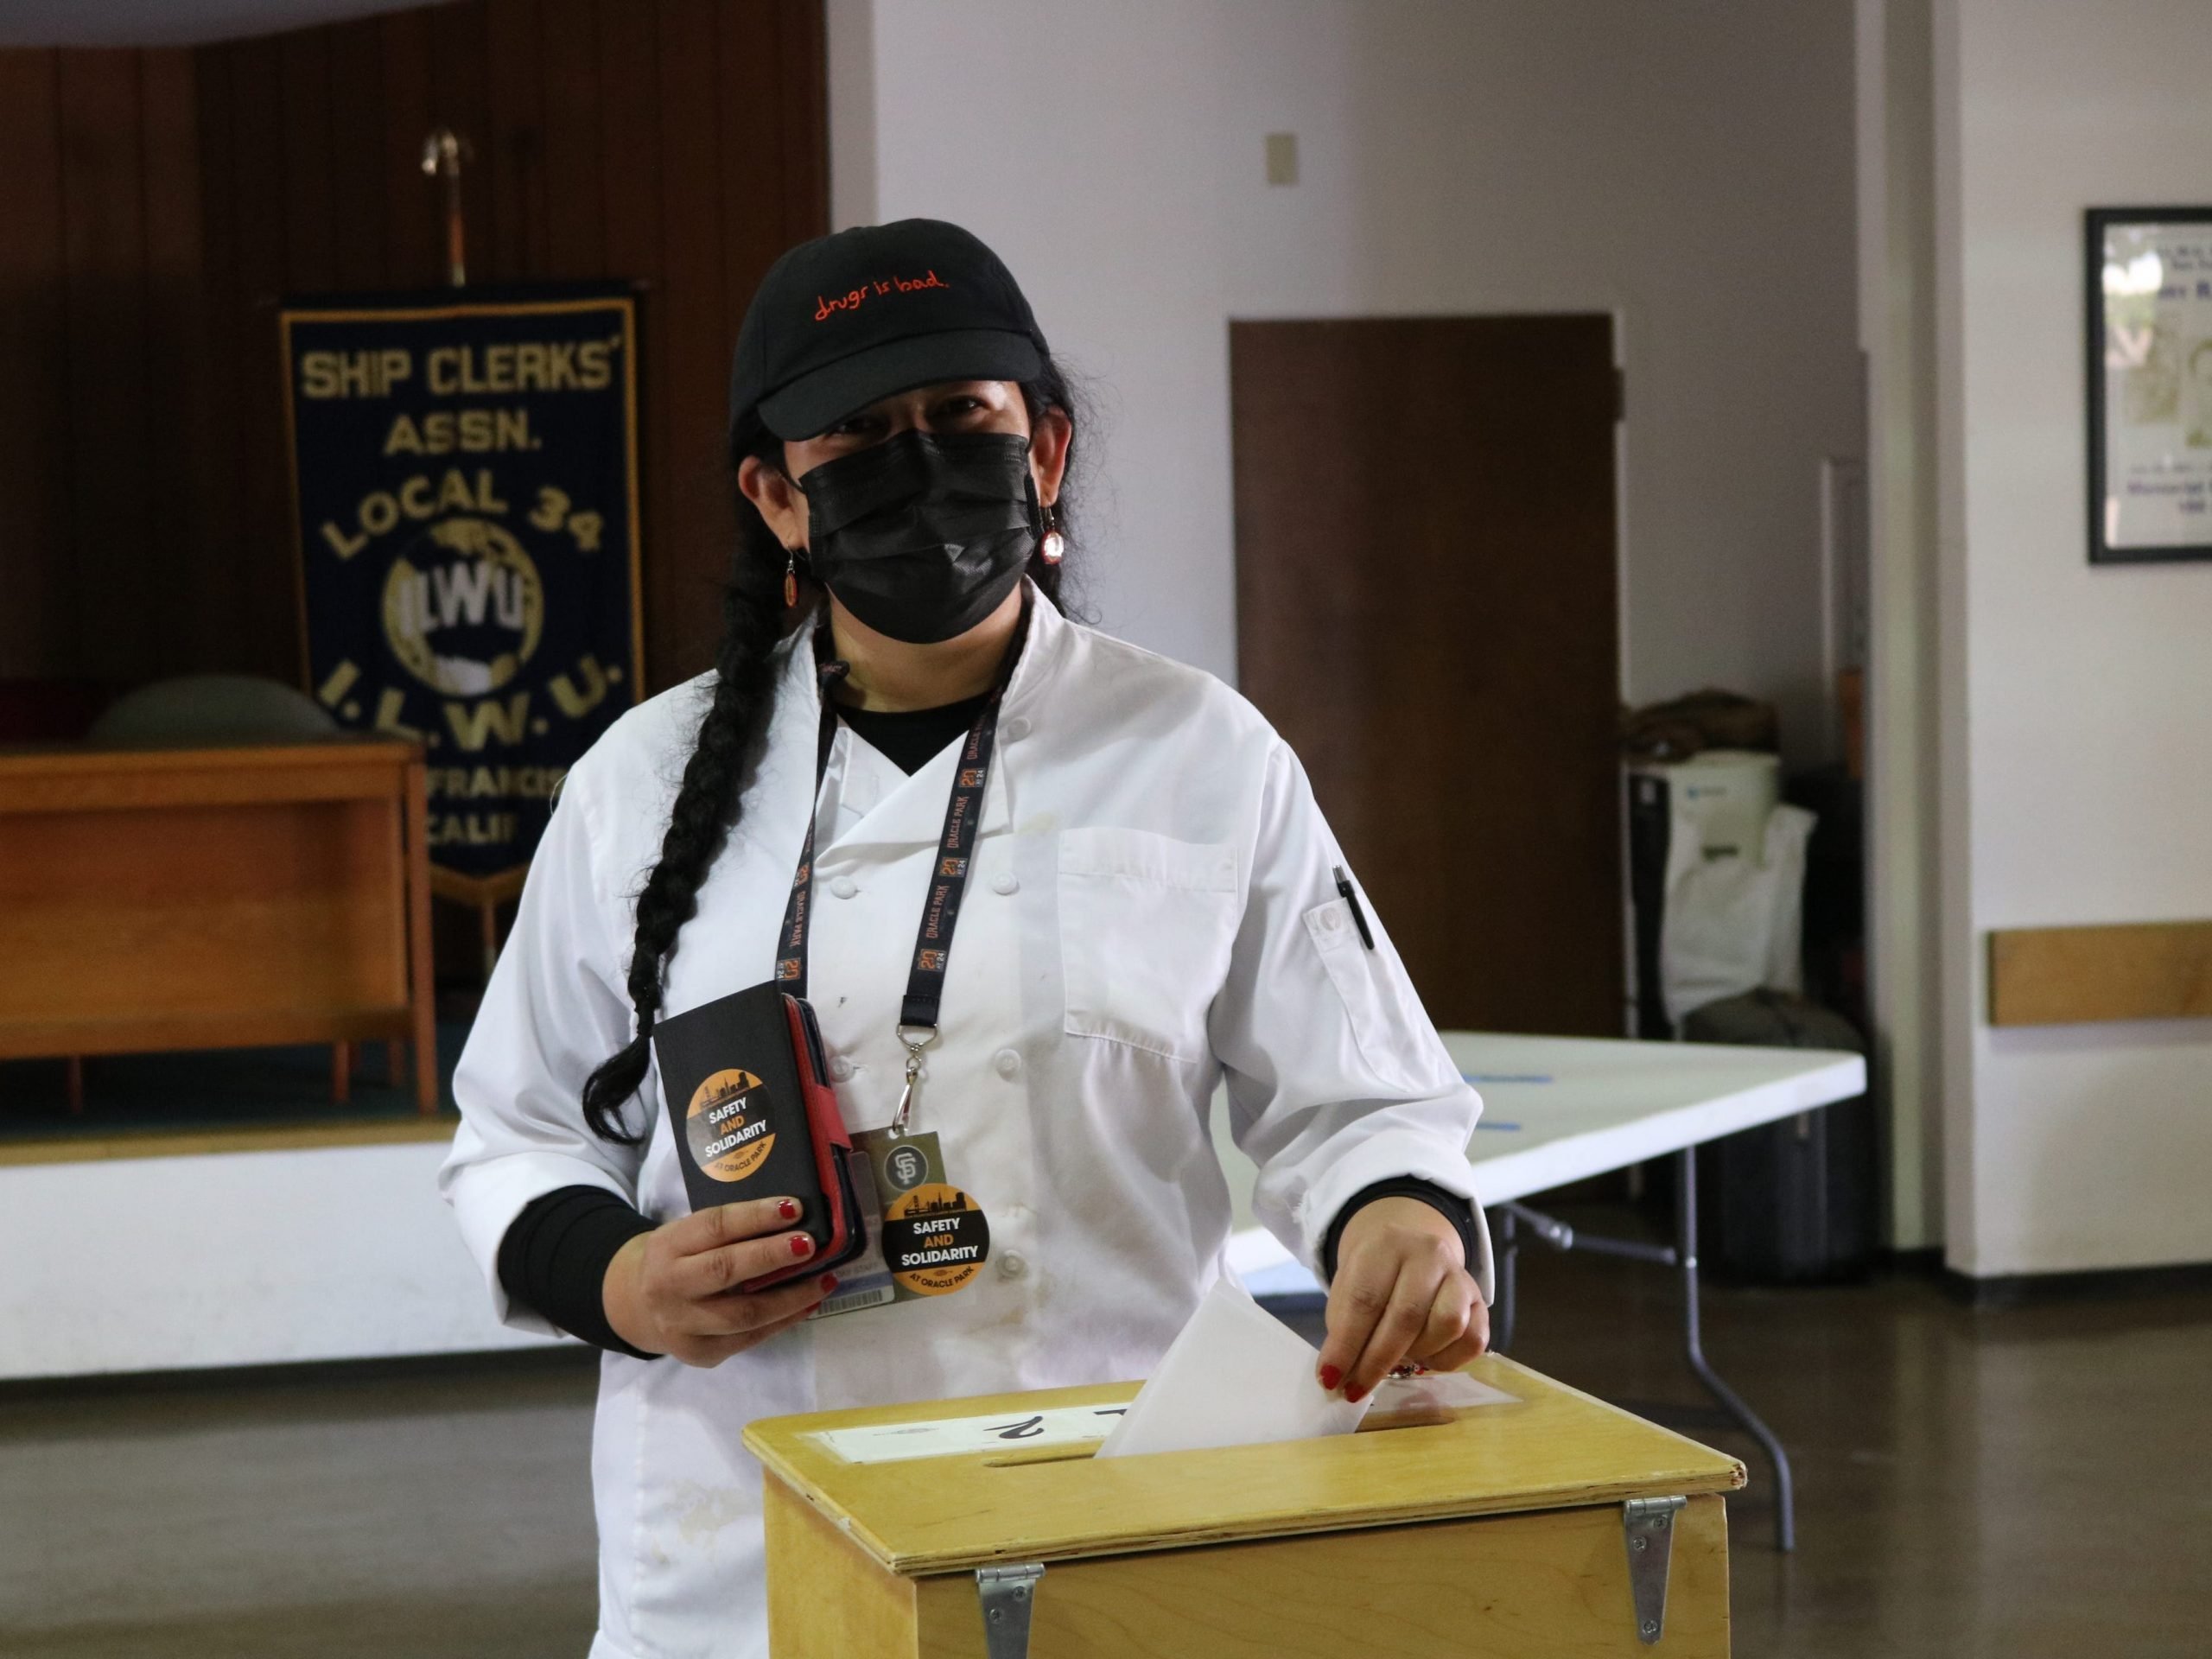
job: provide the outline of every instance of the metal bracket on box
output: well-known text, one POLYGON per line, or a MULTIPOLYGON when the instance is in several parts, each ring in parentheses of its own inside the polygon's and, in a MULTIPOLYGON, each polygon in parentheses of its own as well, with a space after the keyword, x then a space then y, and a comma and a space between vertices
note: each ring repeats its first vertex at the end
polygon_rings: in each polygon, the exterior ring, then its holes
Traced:
POLYGON ((1639 1642, 1645 1645, 1656 1644, 1663 1633, 1674 1524, 1676 1516, 1686 1505, 1687 1498, 1678 1497, 1628 1499, 1624 1505, 1623 1523, 1635 1621, 1639 1642))
POLYGON ((1041 1562, 986 1567, 976 1569, 978 1595, 985 1627, 986 1649, 988 1659, 1027 1659, 1034 1591, 1046 1569, 1041 1562))

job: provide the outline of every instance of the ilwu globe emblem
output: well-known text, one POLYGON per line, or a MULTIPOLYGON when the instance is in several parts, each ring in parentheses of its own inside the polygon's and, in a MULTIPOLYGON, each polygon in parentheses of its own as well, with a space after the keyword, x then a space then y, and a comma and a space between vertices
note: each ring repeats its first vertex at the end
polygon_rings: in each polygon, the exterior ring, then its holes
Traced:
POLYGON ((638 696, 640 659, 635 296, 622 283, 474 301, 442 294, 299 302, 283 308, 283 333, 308 688, 342 728, 421 747, 429 817, 424 836, 443 896, 484 906, 512 897, 569 768, 638 696))
POLYGON ((385 585, 382 620, 392 655, 416 678, 440 694, 454 696, 486 696, 512 680, 537 648, 543 621, 543 593, 536 565, 508 530, 487 519, 457 515, 428 525, 393 561, 385 585))

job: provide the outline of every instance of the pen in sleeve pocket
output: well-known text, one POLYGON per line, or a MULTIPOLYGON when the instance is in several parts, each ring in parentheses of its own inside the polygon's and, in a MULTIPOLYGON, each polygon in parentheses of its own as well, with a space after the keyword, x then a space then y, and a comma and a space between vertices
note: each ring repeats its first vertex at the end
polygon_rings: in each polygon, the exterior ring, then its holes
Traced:
POLYGON ((1365 948, 1370 951, 1376 949, 1375 939, 1344 868, 1338 865, 1333 871, 1337 888, 1349 907, 1365 948))

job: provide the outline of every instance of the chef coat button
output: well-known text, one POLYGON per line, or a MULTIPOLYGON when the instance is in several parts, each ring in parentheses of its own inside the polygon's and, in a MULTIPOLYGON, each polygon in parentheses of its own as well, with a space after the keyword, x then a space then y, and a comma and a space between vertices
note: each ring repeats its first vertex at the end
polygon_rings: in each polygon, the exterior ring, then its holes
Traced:
POLYGON ((1019 1279, 1026 1274, 1027 1265, 1025 1258, 1018 1253, 1008 1252, 1001 1256, 999 1270, 1001 1277, 1009 1280, 1019 1279))
POLYGON ((1335 908, 1323 910, 1320 918, 1321 928, 1325 931, 1337 931, 1340 925, 1340 914, 1335 908))
POLYGON ((830 884, 830 891, 839 899, 849 899, 855 896, 858 890, 856 885, 850 878, 840 876, 830 884))
POLYGON ((996 1070, 1002 1077, 1011 1079, 1019 1076, 1022 1070, 1023 1064, 1020 1055, 1011 1047, 1002 1049, 995 1055, 994 1062, 996 1070))
POLYGON ((1016 877, 1010 872, 1002 872, 995 878, 992 883, 993 891, 1002 895, 1011 895, 1018 890, 1020 885, 1016 877))
POLYGON ((843 1082, 851 1077, 855 1069, 851 1062, 842 1054, 832 1058, 830 1064, 830 1074, 833 1080, 843 1082))
POLYGON ((1004 737, 1009 741, 1017 741, 1027 736, 1031 729, 1031 723, 1025 717, 1016 716, 1005 721, 1001 728, 1004 737))

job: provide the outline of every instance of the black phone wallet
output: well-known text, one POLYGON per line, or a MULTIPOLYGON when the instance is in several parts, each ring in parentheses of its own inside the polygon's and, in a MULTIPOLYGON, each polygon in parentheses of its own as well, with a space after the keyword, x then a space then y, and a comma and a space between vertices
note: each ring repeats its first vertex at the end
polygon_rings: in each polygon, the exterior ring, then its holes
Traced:
POLYGON ((655 1023, 652 1039, 688 1196, 694 1210, 752 1198, 791 1196, 803 1205, 798 1227, 813 1237, 817 1249, 808 1258, 746 1282, 739 1288, 753 1292, 849 1262, 867 1245, 866 1223, 855 1192, 852 1160, 855 1155, 832 1088, 812 1008, 772 982, 764 982, 655 1023))

